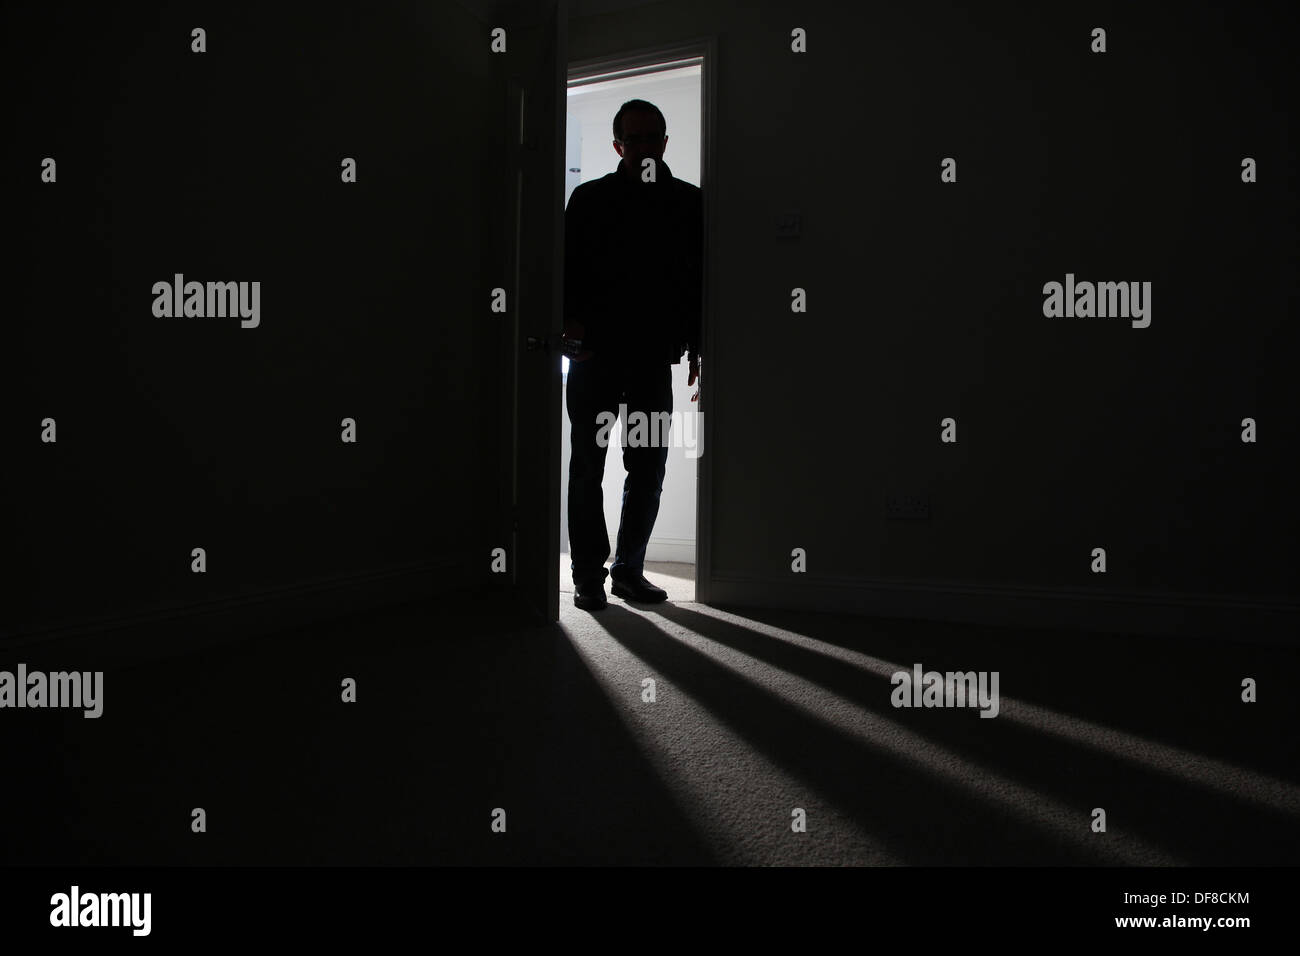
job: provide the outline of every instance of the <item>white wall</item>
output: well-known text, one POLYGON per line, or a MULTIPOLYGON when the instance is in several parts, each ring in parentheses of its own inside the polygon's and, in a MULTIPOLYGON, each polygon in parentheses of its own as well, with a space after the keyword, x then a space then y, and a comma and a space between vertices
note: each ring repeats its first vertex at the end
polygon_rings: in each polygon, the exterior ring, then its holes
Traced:
MULTIPOLYGON (((569 92, 566 206, 573 188, 580 183, 614 172, 620 159, 613 147, 612 120, 621 104, 636 97, 658 105, 666 120, 668 141, 663 158, 675 177, 699 186, 701 149, 700 66, 692 66, 647 76, 640 76, 573 88, 569 92)), ((685 445, 698 441, 702 430, 695 404, 689 400, 696 388, 686 386, 687 367, 684 359, 673 367, 673 427, 659 514, 647 551, 647 560, 695 563, 696 453, 685 445), (686 414, 694 416, 691 422, 683 421, 686 414)), ((612 431, 603 482, 606 519, 613 560, 625 475, 620 448, 621 424, 612 431)), ((561 551, 568 552, 567 513, 567 485, 571 446, 567 406, 563 411, 562 461, 561 551)))

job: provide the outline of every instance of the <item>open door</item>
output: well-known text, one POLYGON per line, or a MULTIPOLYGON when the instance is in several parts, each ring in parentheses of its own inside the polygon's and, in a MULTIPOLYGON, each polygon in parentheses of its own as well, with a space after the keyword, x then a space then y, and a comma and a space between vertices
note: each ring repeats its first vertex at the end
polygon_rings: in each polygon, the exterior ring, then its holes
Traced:
POLYGON ((517 39, 522 73, 511 77, 509 119, 512 125, 507 142, 513 144, 513 257, 515 268, 513 358, 512 548, 510 558, 514 593, 520 606, 544 623, 559 620, 559 585, 560 419, 563 241, 567 0, 555 0, 542 6, 541 22, 517 39))

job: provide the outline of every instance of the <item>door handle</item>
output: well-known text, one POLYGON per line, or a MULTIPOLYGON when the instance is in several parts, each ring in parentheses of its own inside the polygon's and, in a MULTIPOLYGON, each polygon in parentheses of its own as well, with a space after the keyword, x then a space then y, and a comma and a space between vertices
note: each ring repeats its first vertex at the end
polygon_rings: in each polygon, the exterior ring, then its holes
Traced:
POLYGON ((549 352, 554 348, 567 355, 574 354, 581 350, 582 344, 580 339, 565 340, 563 334, 556 332, 542 338, 534 336, 527 336, 525 346, 527 351, 543 350, 549 352))
POLYGON ((541 338, 529 335, 526 339, 526 351, 544 350, 549 352, 553 344, 558 346, 560 337, 557 332, 546 337, 541 338))

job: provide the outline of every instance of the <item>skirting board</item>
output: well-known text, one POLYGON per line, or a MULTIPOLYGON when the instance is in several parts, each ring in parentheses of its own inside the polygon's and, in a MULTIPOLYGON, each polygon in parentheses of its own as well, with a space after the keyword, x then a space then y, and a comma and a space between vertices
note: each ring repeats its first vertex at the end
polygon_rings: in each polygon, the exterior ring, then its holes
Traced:
POLYGON ((222 599, 160 607, 109 617, 90 619, 0 638, 0 653, 11 658, 16 650, 75 657, 81 670, 100 660, 120 665, 164 658, 200 649, 387 606, 406 604, 472 585, 465 578, 464 558, 443 558, 373 570, 335 575, 222 599))
POLYGON ((1218 638, 1230 641, 1290 645, 1300 644, 1300 603, 1292 599, 1245 596, 1221 596, 1160 592, 1123 592, 1069 588, 1047 588, 889 579, 841 579, 793 574, 783 579, 713 572, 709 604, 718 606, 763 607, 892 618, 910 618, 999 627, 1068 629, 1121 634, 1218 638))
POLYGON ((659 537, 652 535, 648 542, 645 560, 652 562, 673 562, 694 564, 696 559, 696 543, 694 538, 659 537))

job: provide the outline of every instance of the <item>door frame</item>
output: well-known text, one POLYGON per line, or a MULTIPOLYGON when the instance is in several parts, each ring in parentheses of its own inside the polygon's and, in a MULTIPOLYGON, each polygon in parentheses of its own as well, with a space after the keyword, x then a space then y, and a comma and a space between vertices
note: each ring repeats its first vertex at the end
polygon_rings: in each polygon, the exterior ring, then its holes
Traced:
MULTIPOLYGON (((697 459, 696 516, 696 602, 706 603, 710 600, 712 557, 712 462, 713 436, 716 430, 715 413, 708 405, 708 396, 715 391, 722 363, 714 351, 710 318, 714 299, 711 264, 716 261, 711 240, 714 234, 712 200, 716 180, 714 149, 717 121, 716 94, 717 37, 712 34, 678 42, 576 61, 568 64, 565 95, 573 81, 620 78, 658 72, 681 60, 699 60, 701 65, 701 181, 703 212, 703 294, 700 349, 702 358, 699 383, 700 439, 705 448, 697 459)), ((561 215, 556 228, 556 249, 563 249, 563 219, 561 215)), ((558 137, 562 150, 564 137, 562 126, 558 137)), ((558 559, 558 528, 555 554, 558 559)), ((565 162, 562 156, 559 164, 562 170, 565 162)), ((552 460, 562 460, 558 453, 552 460)), ((561 179, 561 202, 564 185, 561 179)), ((556 593, 558 613, 558 583, 556 593)))
POLYGON ((511 145, 505 187, 508 200, 505 239, 515 297, 510 338, 512 352, 504 377, 512 382, 506 433, 510 436, 507 527, 510 537, 510 585, 513 601, 528 620, 549 624, 559 620, 559 458, 561 436, 559 343, 563 300, 562 278, 563 256, 554 239, 563 231, 564 137, 569 0, 543 0, 542 9, 520 19, 518 26, 527 30, 515 49, 523 55, 507 62, 506 143, 511 145))

